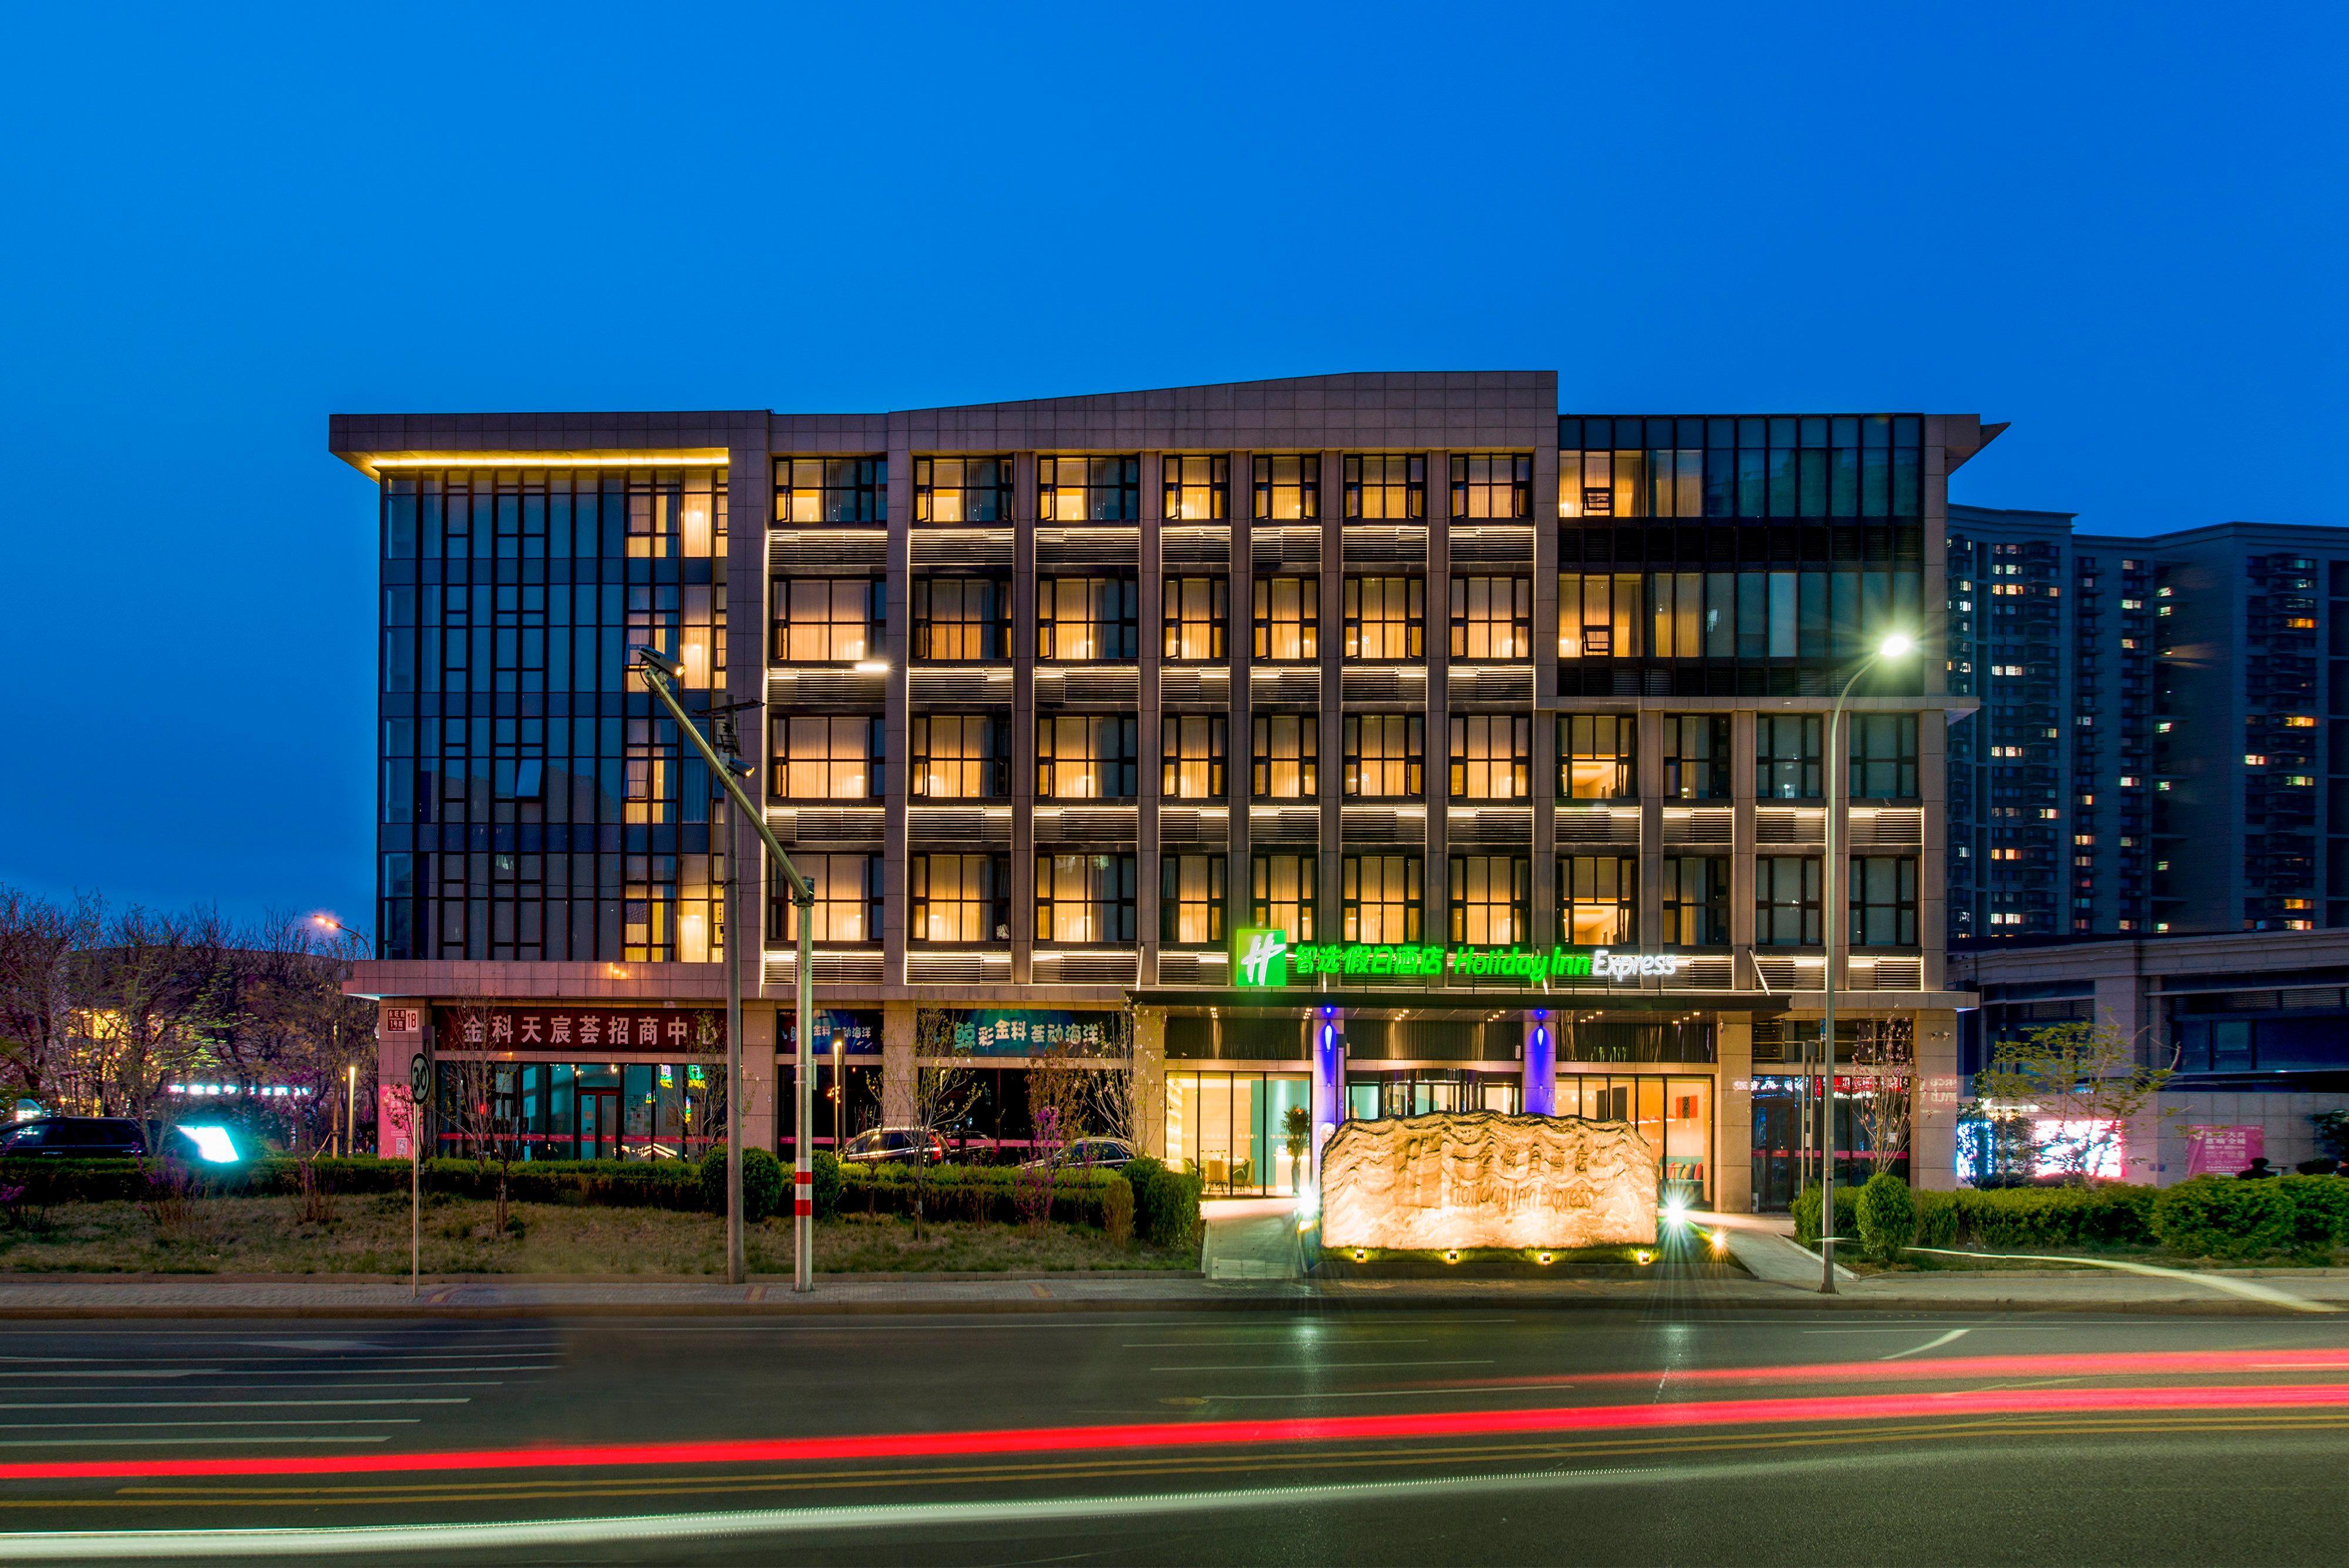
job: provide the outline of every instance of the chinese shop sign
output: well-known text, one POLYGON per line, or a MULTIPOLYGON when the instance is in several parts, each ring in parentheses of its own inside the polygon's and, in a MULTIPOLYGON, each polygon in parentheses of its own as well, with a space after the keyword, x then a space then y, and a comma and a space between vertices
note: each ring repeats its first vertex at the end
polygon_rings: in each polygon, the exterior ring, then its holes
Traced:
POLYGON ((982 1055, 1016 1056, 1057 1050, 1084 1054, 1099 1053, 1109 1046, 1102 1017, 1060 1011, 1032 1010, 1011 1011, 988 1009, 966 1012, 956 1015, 954 1026, 955 1051, 982 1055))
POLYGON ((1236 929, 1231 949, 1233 970, 1240 987, 1284 988, 1293 976, 1387 976, 1509 980, 1530 985, 1555 980, 1602 980, 1609 983, 1678 975, 1684 961, 1678 954, 1556 947, 1547 951, 1507 948, 1350 943, 1289 943, 1284 931, 1262 927, 1236 929))
POLYGON ((690 1051, 696 1047, 719 1048, 725 1039, 723 1014, 714 1010, 661 1009, 657 1010, 558 1006, 541 1008, 436 1008, 439 1044, 444 1049, 502 1051, 566 1049, 690 1051))

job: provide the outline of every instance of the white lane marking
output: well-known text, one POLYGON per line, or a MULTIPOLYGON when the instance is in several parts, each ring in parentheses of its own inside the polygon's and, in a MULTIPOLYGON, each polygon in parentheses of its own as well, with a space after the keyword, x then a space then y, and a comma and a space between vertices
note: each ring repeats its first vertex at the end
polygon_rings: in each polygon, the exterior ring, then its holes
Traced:
POLYGON ((239 1428, 295 1427, 377 1426, 393 1424, 420 1424, 422 1417, 383 1417, 322 1418, 289 1418, 154 1419, 78 1421, 0 1422, 0 1430, 22 1429, 191 1428, 234 1427, 239 1428))
MULTIPOLYGON (((1296 1345, 1310 1348, 1331 1347, 1350 1348, 1368 1345, 1430 1343, 1426 1337, 1409 1338, 1349 1337, 1332 1339, 1317 1335, 1302 1341, 1295 1337, 1268 1338, 1253 1342, 1264 1345, 1296 1345)), ((1156 1342, 1126 1342, 1120 1348, 1166 1348, 1207 1349, 1247 1346, 1238 1342, 1230 1340, 1212 1341, 1179 1340, 1156 1342)))
MULTIPOLYGON (((190 1393, 218 1394, 250 1389, 268 1390, 295 1387, 311 1393, 333 1390, 371 1391, 458 1387, 492 1388, 507 1386, 504 1379, 459 1380, 398 1378, 384 1381, 352 1383, 320 1383, 307 1380, 234 1381, 207 1384, 190 1393)), ((83 1381, 54 1381, 0 1391, 15 1395, 69 1391, 100 1393, 124 1393, 140 1391, 129 1388, 94 1388, 83 1381)))
POLYGON ((1344 1369, 1380 1369, 1396 1367, 1485 1366, 1494 1365, 1493 1358, 1454 1359, 1350 1362, 1326 1362, 1306 1361, 1224 1365, 1154 1366, 1148 1369, 1154 1373, 1301 1372, 1344 1369))
POLYGON ((0 1402, 0 1410, 94 1409, 254 1407, 425 1406, 465 1405, 471 1402, 470 1397, 419 1397, 350 1399, 264 1399, 41 1402, 0 1402))
POLYGON ((2064 1263, 2104 1268, 2142 1276, 2185 1282, 2246 1299, 2308 1314, 2335 1314, 2343 1309, 2337 1304, 2308 1299, 2252 1282, 2133 1262, 2054 1255, 2016 1255, 1974 1252, 1951 1249, 1911 1247, 1909 1251, 1958 1257, 1979 1258, 2041 1263, 2064 1263))
MULTIPOLYGON (((388 1440, 388 1435, 297 1435, 277 1436, 254 1433, 216 1436, 0 1439, 0 1449, 89 1447, 117 1449, 140 1449, 158 1446, 324 1444, 382 1443, 388 1440)), ((9 1555, 8 1548, 0 1544, 0 1556, 9 1555)))
POLYGON ((551 1355, 555 1351, 511 1348, 502 1352, 457 1353, 399 1356, 374 1355, 341 1358, 337 1357, 216 1355, 206 1356, 44 1356, 0 1355, 0 1363, 14 1366, 68 1366, 102 1374, 109 1368, 163 1369, 189 1362, 213 1365, 231 1360, 245 1366, 278 1366, 327 1370, 351 1370, 357 1366, 381 1364, 394 1369, 422 1368, 440 1363, 454 1370, 468 1363, 511 1360, 519 1355, 551 1355))
POLYGON ((1418 1397, 1464 1397, 1511 1391, 1557 1392, 1574 1386, 1570 1384, 1520 1384, 1516 1385, 1481 1385, 1475 1387, 1453 1389, 1381 1389, 1314 1392, 1204 1395, 1195 1397, 1209 1402, 1265 1401, 1305 1402, 1343 1398, 1391 1398, 1418 1397))
POLYGON ((1883 1356, 1878 1360, 1887 1361, 1904 1358, 1935 1349, 1953 1342, 1972 1331, 1967 1328, 1957 1328, 1950 1331, 1925 1344, 1883 1356))

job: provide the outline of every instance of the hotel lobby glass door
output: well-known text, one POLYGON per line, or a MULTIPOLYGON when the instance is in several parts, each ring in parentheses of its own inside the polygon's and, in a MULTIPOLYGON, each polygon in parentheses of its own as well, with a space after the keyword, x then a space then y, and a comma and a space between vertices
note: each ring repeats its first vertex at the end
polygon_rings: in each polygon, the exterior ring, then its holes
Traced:
POLYGON ((612 1159, 619 1158, 618 1136, 620 1125, 619 1095, 617 1090, 582 1090, 577 1096, 578 1116, 578 1157, 582 1159, 612 1159))

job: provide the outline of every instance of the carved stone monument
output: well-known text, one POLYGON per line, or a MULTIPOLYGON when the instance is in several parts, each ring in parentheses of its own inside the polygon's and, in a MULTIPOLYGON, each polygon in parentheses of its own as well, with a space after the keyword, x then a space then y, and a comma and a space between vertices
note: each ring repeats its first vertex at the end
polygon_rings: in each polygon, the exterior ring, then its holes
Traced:
POLYGON ((1342 1123, 1325 1147, 1321 1181, 1323 1245, 1403 1250, 1570 1248, 1654 1242, 1657 1232, 1658 1161, 1647 1140, 1628 1122, 1476 1112, 1342 1123))

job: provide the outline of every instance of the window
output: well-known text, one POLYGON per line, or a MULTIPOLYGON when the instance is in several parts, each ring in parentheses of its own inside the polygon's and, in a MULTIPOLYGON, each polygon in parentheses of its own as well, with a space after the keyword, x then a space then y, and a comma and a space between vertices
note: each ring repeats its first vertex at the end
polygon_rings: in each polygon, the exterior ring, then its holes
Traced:
POLYGON ((1260 455, 1254 457, 1255 519, 1268 522, 1307 521, 1318 519, 1319 456, 1315 454, 1260 455))
POLYGON ((879 800, 885 794, 884 722, 880 717, 775 717, 771 720, 771 794, 778 798, 800 800, 879 800))
POLYGON ((1168 799, 1222 800, 1226 794, 1226 717, 1219 714, 1168 714, 1162 717, 1162 796, 1168 799))
POLYGON ((1132 522, 1139 520, 1140 460, 1138 456, 1082 457, 1042 455, 1037 459, 1038 514, 1040 522, 1132 522))
POLYGON ((1815 715, 1764 714, 1755 720, 1757 796, 1767 799, 1812 799, 1821 795, 1821 719, 1815 715))
POLYGON ((1514 800, 1526 798, 1530 792, 1530 718, 1525 715, 1478 714, 1454 716, 1450 721, 1450 796, 1455 800, 1514 800))
POLYGON ((1318 628, 1320 583, 1314 577, 1281 576, 1255 579, 1253 593, 1253 654, 1257 660, 1300 661, 1319 659, 1318 628))
POLYGON ((1913 857, 1854 857, 1849 862, 1849 945, 1856 947, 1913 947, 1917 944, 1918 862, 1913 857))
POLYGON ((1450 652, 1453 658, 1474 661, 1528 659, 1532 651, 1532 612, 1529 578, 1506 576, 1454 576, 1451 581, 1450 652))
POLYGON ((1318 884, 1318 862, 1316 855, 1309 853, 1257 853, 1251 857, 1251 924, 1284 930, 1292 942, 1317 940, 1315 920, 1318 884))
POLYGON ((1162 859, 1161 942, 1179 946, 1213 946, 1225 940, 1224 915, 1226 860, 1222 855, 1168 855, 1162 859))
POLYGON ((1815 946, 1820 942, 1820 860, 1803 857, 1758 857, 1754 862, 1755 917, 1755 946, 1815 946))
POLYGON ((1008 856, 917 853, 909 857, 909 940, 923 943, 991 943, 1007 941, 1010 939, 1009 909, 1010 882, 1008 856))
POLYGON ((885 581, 868 578, 776 578, 772 585, 772 659, 778 662, 860 660, 885 658, 885 581))
POLYGON ((1560 659, 1638 657, 1643 649, 1641 576, 1637 573, 1615 574, 1565 574, 1559 578, 1558 650, 1560 659))
POLYGON ((1228 518, 1229 460, 1226 455, 1167 455, 1163 458, 1164 504, 1163 520, 1168 524, 1225 520, 1228 518))
POLYGON ((1136 857, 1131 855, 1038 853, 1035 861, 1036 916, 1034 937, 1038 943, 1133 943, 1136 939, 1136 857))
POLYGON ((1396 854, 1360 854, 1344 856, 1341 865, 1341 940, 1372 943, 1416 943, 1423 940, 1423 860, 1417 856, 1396 854))
POLYGON ((1000 799, 1009 794, 1010 753, 1009 720, 980 715, 913 715, 909 721, 909 794, 932 800, 1000 799))
POLYGON ((1633 715, 1563 714, 1557 720, 1560 775, 1559 794, 1561 799, 1626 799, 1637 796, 1636 770, 1637 718, 1633 715))
POLYGON ((1318 794, 1318 715, 1309 714, 1262 714, 1253 717, 1253 753, 1252 794, 1257 799, 1309 799, 1318 794))
POLYGON ((780 524, 882 524, 886 522, 887 464, 885 457, 858 458, 778 458, 775 462, 775 520, 780 524))
POLYGON ((1532 460, 1529 454, 1454 454, 1451 457, 1452 516, 1458 519, 1525 518, 1531 514, 1532 460))
POLYGON ((1010 627, 1011 585, 1008 579, 973 576, 924 576, 911 580, 912 659, 929 661, 976 661, 1007 659, 1011 656, 1010 627))
POLYGON ((1040 716, 1037 723, 1036 792, 1039 799, 1132 799, 1136 794, 1136 720, 1133 716, 1040 716))
POLYGON ((1349 519, 1420 520, 1425 517, 1425 461, 1421 454, 1348 454, 1342 459, 1345 493, 1345 516, 1349 519))
POLYGON ((1717 856, 1666 857, 1662 861, 1661 940, 1670 947, 1713 947, 1729 945, 1729 861, 1717 856))
POLYGON ((1424 582, 1417 577, 1346 577, 1342 587, 1343 655, 1350 660, 1406 660, 1424 658, 1424 582))
POLYGON ((1423 716, 1416 714, 1348 714, 1342 720, 1344 794, 1350 799, 1412 799, 1423 795, 1424 744, 1423 716))
POLYGON ((1562 942, 1581 946, 1616 946, 1636 942, 1639 865, 1636 857, 1562 857, 1558 863, 1559 929, 1562 942))
POLYGON ((1862 713, 1849 716, 1850 759, 1847 789, 1850 799, 1911 799, 1918 795, 1918 717, 1912 713, 1862 713))
POLYGON ((1530 864, 1525 857, 1486 856, 1454 856, 1450 858, 1450 940, 1460 944, 1506 946, 1522 943, 1529 939, 1530 864))
POLYGON ((1162 657, 1168 661, 1187 662, 1219 661, 1226 659, 1227 585, 1225 577, 1168 577, 1163 581, 1162 613, 1162 657))
POLYGON ((1014 515, 1012 464, 1009 456, 915 458, 915 521, 947 524, 1010 523, 1014 515))
MULTIPOLYGON (((813 889, 812 940, 820 944, 878 943, 882 939, 883 889, 883 858, 878 854, 794 854, 793 862, 813 889)), ((779 878, 771 883, 766 936, 769 943, 790 944, 798 940, 798 910, 787 885, 779 878)))
POLYGON ((1665 715, 1662 720, 1664 797, 1675 799, 1726 799, 1731 797, 1730 718, 1724 714, 1665 715))
POLYGON ((1132 577, 1041 577, 1037 584, 1037 659, 1050 663, 1133 659, 1138 655, 1138 583, 1132 577))

